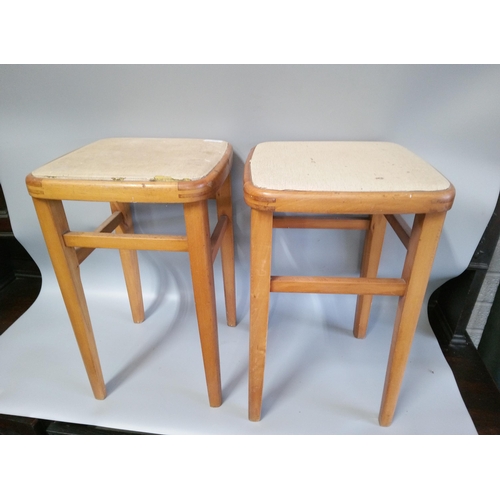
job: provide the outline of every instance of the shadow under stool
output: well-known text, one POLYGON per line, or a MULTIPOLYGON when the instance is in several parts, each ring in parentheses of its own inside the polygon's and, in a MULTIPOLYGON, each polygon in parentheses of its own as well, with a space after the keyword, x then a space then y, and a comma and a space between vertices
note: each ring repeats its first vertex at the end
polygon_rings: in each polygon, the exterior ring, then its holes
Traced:
POLYGON ((61 157, 32 172, 26 179, 28 190, 33 200, 43 234, 93 392, 96 399, 105 399, 106 391, 88 309, 78 267, 95 248, 119 249, 133 320, 137 323, 144 321, 144 309, 136 250, 181 251, 189 253, 195 304, 210 406, 220 406, 222 399, 213 268, 213 262, 220 248, 222 263, 227 321, 230 326, 236 325, 234 256, 230 170, 232 162, 232 146, 226 142, 196 139, 114 138, 100 140, 61 157), (183 203, 186 236, 134 233, 130 203, 183 203), (64 200, 110 203, 112 215, 92 232, 76 232, 70 230, 63 204, 64 200), (211 235, 207 200, 216 199, 217 222, 211 235))
POLYGON ((410 350, 446 213, 452 207, 455 191, 451 183, 430 165, 402 146, 385 142, 270 142, 257 145, 250 153, 245 166, 244 179, 245 201, 251 208, 249 408, 249 420, 258 421, 261 417, 267 338, 270 292, 358 294, 354 324, 354 337, 365 338, 373 295, 399 296, 398 305, 379 417, 380 426, 388 426, 392 421, 410 350), (360 277, 271 276, 272 237, 273 228, 357 229, 366 231, 360 277), (385 231, 388 221, 407 250, 401 278, 377 278, 385 231), (400 214, 414 214, 413 225, 409 227, 400 214))

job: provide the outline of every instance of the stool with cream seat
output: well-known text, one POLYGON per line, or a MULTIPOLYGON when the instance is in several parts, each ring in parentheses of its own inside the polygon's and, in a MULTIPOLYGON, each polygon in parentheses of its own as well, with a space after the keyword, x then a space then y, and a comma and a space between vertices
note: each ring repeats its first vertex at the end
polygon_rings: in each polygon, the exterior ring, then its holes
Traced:
POLYGON ((32 172, 26 179, 28 190, 33 200, 43 234, 90 382, 94 394, 97 399, 105 399, 106 390, 80 275, 79 266, 95 248, 110 248, 119 249, 134 322, 144 321, 144 310, 136 250, 185 251, 189 253, 194 295, 210 406, 219 406, 222 400, 213 268, 213 262, 220 248, 221 254, 228 326, 236 325, 234 258, 230 173, 232 158, 232 148, 227 142, 190 139, 117 138, 100 140, 59 158, 32 172), (130 203, 183 203, 186 231, 186 236, 134 234, 130 203), (112 215, 93 232, 76 232, 70 230, 63 204, 63 200, 110 202, 112 215), (211 235, 207 201, 215 197, 217 209, 217 223, 211 235))
POLYGON ((255 421, 260 420, 262 401, 267 338, 270 292, 334 293, 358 295, 354 324, 354 337, 365 338, 373 294, 399 296, 399 300, 378 423, 387 427, 392 421, 405 369, 446 213, 452 206, 455 192, 451 183, 430 165, 408 150, 396 144, 381 142, 326 142, 272 142, 259 144, 251 152, 246 163, 244 177, 245 202, 251 207, 250 304, 249 419, 255 421), (271 276, 272 228, 362 229, 366 231, 360 277, 335 277, 271 276), (407 250, 401 278, 377 278, 387 220, 407 250), (411 229, 400 214, 414 214, 414 221, 411 229))

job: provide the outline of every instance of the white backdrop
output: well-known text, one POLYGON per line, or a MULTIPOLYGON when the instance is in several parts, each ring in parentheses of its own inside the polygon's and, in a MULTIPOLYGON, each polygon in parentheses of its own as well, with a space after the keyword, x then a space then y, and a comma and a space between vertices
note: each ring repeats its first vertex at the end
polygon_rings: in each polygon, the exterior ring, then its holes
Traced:
MULTIPOLYGON (((448 215, 444 238, 433 274, 436 279, 453 277, 466 267, 493 209, 500 182, 500 145, 497 140, 500 127, 500 66, 427 66, 413 65, 227 66, 28 66, 0 66, 0 178, 8 204, 15 233, 44 271, 48 264, 34 212, 24 184, 26 174, 48 161, 100 138, 127 136, 150 137, 194 137, 222 139, 232 142, 235 153, 233 181, 237 222, 236 236, 241 262, 245 261, 248 236, 248 211, 242 199, 241 188, 242 166, 250 149, 259 142, 271 140, 386 140, 399 143, 426 159, 452 181, 458 191, 454 208, 448 215)), ((86 220, 89 213, 75 210, 75 222, 86 220)), ((149 215, 153 207, 142 208, 149 215)))
MULTIPOLYGON (((0 181, 6 197, 14 233, 39 265, 43 278, 43 290, 37 306, 12 328, 26 330, 30 320, 43 332, 39 314, 55 315, 62 303, 24 178, 30 171, 59 156, 98 139, 108 137, 191 137, 227 140, 234 146, 233 181, 239 329, 244 337, 246 330, 248 305, 249 210, 242 197, 242 169, 249 150, 259 142, 275 140, 379 140, 400 143, 432 164, 456 185, 456 203, 448 215, 431 278, 428 294, 444 281, 461 273, 467 266, 494 208, 500 185, 500 93, 500 66, 347 65, 291 66, 262 65, 152 66, 26 66, 0 66, 0 181)), ((353 273, 359 265, 360 235, 354 232, 312 232, 300 230, 278 232, 275 241, 275 273, 353 273)), ((189 316, 190 278, 186 255, 142 252, 140 257, 144 291, 149 300, 147 314, 151 319, 168 297, 176 302, 177 319, 189 316)), ((123 294, 123 284, 118 257, 113 251, 96 251, 81 269, 90 303, 103 294, 123 294)), ((182 211, 177 207, 142 205, 134 209, 138 231, 183 231, 182 211)), ((321 303, 325 298, 303 298, 310 308, 319 308, 325 325, 349 329, 352 298, 336 297, 332 307, 321 303)), ((92 229, 108 215, 108 206, 98 204, 85 208, 69 203, 68 214, 72 228, 92 229)), ((399 241, 388 231, 381 268, 381 275, 399 275, 401 268, 402 251, 399 241)), ((0 412, 35 411, 20 398, 0 398, 0 412)), ((296 298, 281 296, 275 300, 275 324, 286 317, 296 298)), ((374 310, 373 329, 381 326, 386 304, 382 299, 374 310)), ((2 336, 3 353, 8 346, 20 353, 12 334, 2 336)), ((127 379, 127 370, 118 364, 115 386, 127 379)), ((196 423, 177 432, 210 432, 196 423)), ((399 432, 432 432, 432 427, 414 428, 411 424, 399 432)), ((231 381, 245 387, 244 366, 231 381)), ((79 419, 57 407, 58 418, 79 419)), ((138 430, 167 431, 156 423, 138 430)), ((103 422, 86 414, 84 420, 90 423, 103 422)), ((82 385, 82 397, 89 397, 89 388, 82 385)), ((134 429, 134 419, 120 423, 134 429)), ((320 427, 318 432, 337 432, 320 427)), ((374 427, 360 432, 379 432, 374 427)), ((424 307, 421 322, 427 322, 424 307)), ((15 376, 23 377, 22 369, 15 376)))

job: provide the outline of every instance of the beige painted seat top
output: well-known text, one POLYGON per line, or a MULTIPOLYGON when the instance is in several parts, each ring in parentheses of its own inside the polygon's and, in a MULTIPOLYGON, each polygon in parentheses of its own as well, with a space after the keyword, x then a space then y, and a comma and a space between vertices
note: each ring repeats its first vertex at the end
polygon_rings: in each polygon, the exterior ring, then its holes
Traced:
POLYGON ((46 178, 84 180, 156 181, 180 180, 184 181, 201 179, 209 173, 221 160, 228 147, 228 142, 197 139, 139 138, 111 138, 97 141, 61 157, 33 171, 32 176, 39 178, 46 178))
POLYGON ((388 142, 328 141, 314 142, 268 142, 257 145, 251 158, 250 164, 252 183, 256 188, 275 190, 353 192, 379 192, 440 191, 450 188, 450 182, 429 164, 402 146, 388 142))

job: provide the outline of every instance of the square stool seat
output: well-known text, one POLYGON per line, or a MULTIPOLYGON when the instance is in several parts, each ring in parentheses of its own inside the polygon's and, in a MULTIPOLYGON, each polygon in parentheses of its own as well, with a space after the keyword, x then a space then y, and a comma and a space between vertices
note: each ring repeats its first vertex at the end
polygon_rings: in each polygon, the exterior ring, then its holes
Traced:
POLYGON ((275 211, 280 211, 290 204, 296 209, 290 211, 299 212, 302 207, 307 211, 327 213, 416 213, 420 211, 443 211, 438 207, 453 202, 454 190, 450 182, 429 164, 404 147, 393 143, 352 141, 339 142, 329 141, 320 142, 310 141, 306 142, 271 142, 259 144, 252 153, 247 166, 245 188, 249 201, 253 195, 265 204, 269 202, 275 211))
POLYGON ((270 292, 337 293, 358 295, 354 324, 354 335, 358 338, 365 338, 373 294, 400 296, 379 418, 380 425, 391 425, 411 345, 446 213, 452 206, 455 194, 453 185, 429 164, 402 146, 386 142, 340 141, 305 142, 271 142, 258 144, 250 153, 245 166, 244 181, 245 202, 251 207, 250 309, 249 418, 255 421, 260 419, 262 403, 270 292), (349 278, 337 277, 271 276, 272 228, 358 229, 366 231, 360 277, 349 278), (400 278, 378 278, 377 274, 387 221, 408 250, 400 278), (414 214, 413 224, 411 229, 400 214, 414 214))
POLYGON ((136 250, 184 251, 189 253, 195 303, 210 405, 219 406, 222 402, 213 269, 213 262, 220 248, 223 272, 227 322, 233 327, 236 323, 232 210, 230 172, 232 161, 232 146, 226 142, 197 139, 145 138, 111 138, 97 141, 61 157, 33 171, 26 179, 27 188, 32 197, 42 231, 92 388, 96 398, 104 399, 106 390, 80 275, 79 266, 95 248, 119 248, 133 319, 137 323, 144 320, 144 310, 136 250), (183 203, 186 235, 135 234, 133 226, 130 203, 183 203), (64 200, 109 202, 112 215, 92 232, 79 232, 70 230, 63 204, 64 200), (207 201, 214 198, 217 206, 217 223, 211 233, 207 201))
POLYGON ((225 141, 212 141, 196 139, 141 138, 111 138, 97 141, 52 161, 32 172, 34 177, 48 178, 94 180, 147 181, 163 181, 174 180, 183 181, 199 179, 208 174, 219 162, 229 146, 225 141))

